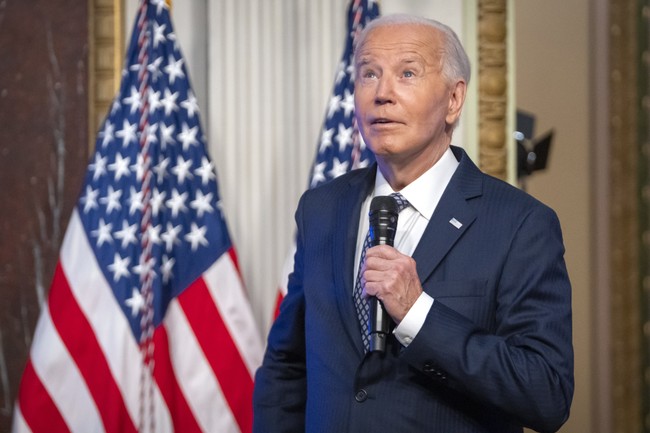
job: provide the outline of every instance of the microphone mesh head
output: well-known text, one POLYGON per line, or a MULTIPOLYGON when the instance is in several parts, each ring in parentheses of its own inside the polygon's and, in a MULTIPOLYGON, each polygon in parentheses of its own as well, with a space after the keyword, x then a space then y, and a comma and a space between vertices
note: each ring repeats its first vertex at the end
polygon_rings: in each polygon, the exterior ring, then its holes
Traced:
POLYGON ((382 210, 387 211, 393 213, 399 213, 398 205, 396 201, 393 197, 389 196, 377 196, 372 199, 370 206, 370 212, 380 211, 382 210))
POLYGON ((379 245, 388 245, 393 246, 396 230, 399 211, 399 207, 395 199, 390 196, 377 196, 372 199, 369 214, 369 233, 372 246, 379 245))

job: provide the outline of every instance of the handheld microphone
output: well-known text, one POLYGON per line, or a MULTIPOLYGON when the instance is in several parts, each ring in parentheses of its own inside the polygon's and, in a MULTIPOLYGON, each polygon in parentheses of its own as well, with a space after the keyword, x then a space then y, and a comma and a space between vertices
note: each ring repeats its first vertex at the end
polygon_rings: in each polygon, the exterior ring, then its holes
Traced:
MULTIPOLYGON (((369 215, 369 229, 371 242, 371 246, 382 245, 386 245, 393 246, 399 211, 398 205, 394 198, 389 196, 376 196, 371 200, 369 215)), ((370 308, 370 324, 369 328, 370 336, 370 351, 385 352, 387 335, 389 330, 389 324, 390 318, 386 312, 380 300, 373 296, 369 298, 370 308)))

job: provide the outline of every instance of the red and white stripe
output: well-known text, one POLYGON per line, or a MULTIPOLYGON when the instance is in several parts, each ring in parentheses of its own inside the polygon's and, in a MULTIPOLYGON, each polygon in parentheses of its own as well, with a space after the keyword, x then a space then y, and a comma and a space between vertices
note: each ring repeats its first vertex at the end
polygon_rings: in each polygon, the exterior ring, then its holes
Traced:
POLYGON ((155 329, 155 362, 152 405, 143 413, 147 420, 140 420, 143 363, 142 354, 126 319, 97 263, 76 210, 70 221, 47 303, 38 321, 28 363, 23 376, 14 415, 13 432, 135 432, 139 426, 155 426, 155 432, 248 432, 251 428, 251 405, 254 371, 261 362, 263 348, 234 257, 234 251, 223 255, 198 279, 170 304, 162 325, 155 329))

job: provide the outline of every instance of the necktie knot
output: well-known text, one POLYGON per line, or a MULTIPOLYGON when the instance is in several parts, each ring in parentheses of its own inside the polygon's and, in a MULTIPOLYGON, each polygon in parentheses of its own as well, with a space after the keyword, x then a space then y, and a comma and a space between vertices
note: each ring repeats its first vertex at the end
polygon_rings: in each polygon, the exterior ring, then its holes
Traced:
POLYGON ((398 212, 400 212, 407 207, 411 205, 410 204, 407 199, 403 197, 399 192, 395 193, 390 194, 390 195, 396 202, 398 206, 398 212))

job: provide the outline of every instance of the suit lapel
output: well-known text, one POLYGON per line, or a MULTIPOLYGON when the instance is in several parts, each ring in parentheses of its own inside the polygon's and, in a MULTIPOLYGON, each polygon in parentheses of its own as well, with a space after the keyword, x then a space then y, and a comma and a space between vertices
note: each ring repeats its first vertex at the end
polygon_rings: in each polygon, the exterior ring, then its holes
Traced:
POLYGON ((472 224, 476 218, 474 207, 470 205, 469 200, 482 194, 482 174, 465 153, 459 148, 451 147, 459 161, 459 165, 434 212, 412 257, 416 261, 418 274, 420 281, 424 282, 431 274, 458 240, 472 224))
POLYGON ((332 260, 334 264, 334 273, 336 296, 339 311, 347 333, 361 355, 364 353, 358 320, 352 297, 354 284, 353 279, 357 237, 361 207, 362 203, 374 186, 375 172, 374 164, 362 175, 352 179, 342 193, 337 205, 337 216, 335 238, 333 243, 332 260))

